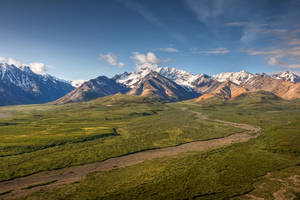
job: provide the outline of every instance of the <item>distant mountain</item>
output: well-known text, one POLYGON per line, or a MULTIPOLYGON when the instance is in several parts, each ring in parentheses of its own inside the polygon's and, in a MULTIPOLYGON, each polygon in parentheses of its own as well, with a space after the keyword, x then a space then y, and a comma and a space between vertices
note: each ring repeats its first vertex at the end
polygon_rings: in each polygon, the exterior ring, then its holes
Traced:
POLYGON ((226 72, 214 75, 213 78, 214 79, 220 82, 224 82, 228 80, 234 83, 239 85, 245 82, 254 76, 254 75, 244 70, 237 72, 226 72))
POLYGON ((123 85, 119 83, 118 83, 113 79, 108 78, 104 76, 100 76, 98 77, 85 82, 80 86, 64 96, 56 101, 56 103, 62 104, 63 103, 78 102, 91 100, 100 97, 106 96, 118 93, 124 93, 130 90, 123 85))
POLYGON ((210 93, 207 93, 203 95, 196 99, 197 102, 214 97, 220 98, 221 99, 226 100, 237 97, 238 96, 244 93, 248 92, 248 89, 242 87, 232 82, 227 80, 221 84, 214 90, 210 93))
POLYGON ((205 74, 200 74, 198 78, 194 80, 191 84, 193 86, 193 90, 194 90, 199 93, 203 94, 210 93, 216 89, 218 88, 221 83, 221 82, 218 81, 205 74))
POLYGON ((299 77, 296 73, 288 71, 283 71, 285 72, 280 72, 270 75, 274 78, 283 80, 288 81, 292 81, 290 82, 296 83, 300 82, 300 75, 299 77))
POLYGON ((184 88, 173 81, 161 75, 158 72, 152 71, 149 73, 139 81, 137 85, 130 90, 127 94, 135 95, 144 96, 158 97, 163 99, 180 100, 193 98, 200 95, 197 95, 197 93, 190 91, 184 88))
POLYGON ((156 65, 150 64, 145 64, 140 66, 136 72, 126 73, 128 72, 122 73, 124 74, 117 75, 113 78, 118 82, 124 84, 128 87, 132 88, 138 85, 141 80, 151 72, 156 72, 165 77, 173 81, 177 84, 192 92, 193 91, 199 94, 210 92, 216 88, 221 83, 213 79, 209 76, 205 74, 201 73, 195 75, 189 72, 182 70, 170 67, 160 67, 156 65))
POLYGON ((86 101, 118 93, 147 97, 153 97, 162 99, 175 100, 180 100, 192 98, 199 96, 199 94, 185 87, 179 85, 173 81, 161 75, 157 72, 150 69, 150 68, 146 68, 138 71, 139 72, 125 73, 115 76, 111 79, 103 76, 85 82, 80 86, 69 93, 63 97, 57 100, 56 103, 64 103, 86 101))
POLYGON ((41 103, 49 102, 57 99, 63 96, 69 92, 73 89, 72 85, 65 81, 56 78, 47 74, 36 74, 27 66, 16 67, 15 65, 11 65, 4 63, 0 63, 0 105, 30 104, 41 103))
POLYGON ((156 72, 165 77, 184 87, 189 88, 194 88, 193 82, 194 82, 198 79, 204 76, 209 76, 204 74, 200 74, 194 75, 190 73, 183 70, 178 69, 169 67, 160 67, 157 65, 151 64, 147 64, 147 63, 139 67, 138 70, 135 72, 128 73, 126 72, 122 74, 118 75, 117 74, 114 78, 116 81, 126 85, 131 88, 137 85, 142 78, 143 78, 151 72, 156 72))
POLYGON ((284 99, 291 99, 300 98, 300 83, 294 83, 290 81, 287 81, 269 76, 265 74, 256 74, 240 86, 247 88, 251 91, 266 91, 271 92, 276 95, 284 99))
POLYGON ((299 76, 291 72, 285 72, 271 76, 264 74, 253 74, 246 71, 232 72, 226 72, 215 75, 211 77, 203 73, 195 75, 180 69, 165 67, 161 67, 151 64, 145 64, 140 66, 136 72, 126 73, 116 75, 113 79, 125 85, 130 88, 135 88, 141 81, 145 77, 151 72, 155 72, 179 85, 189 91, 198 93, 198 95, 203 94, 203 96, 198 99, 214 96, 220 96, 222 91, 230 91, 231 95, 224 93, 224 99, 233 98, 236 94, 245 92, 245 90, 250 91, 269 91, 283 98, 288 99, 298 98, 299 95, 298 86, 293 84, 299 82, 299 76), (268 81, 263 81, 258 77, 263 77, 268 76, 268 81), (224 90, 229 87, 231 90, 224 90), (229 82, 230 80, 230 87, 228 86, 229 82), (236 91, 238 85, 239 89, 236 91), (255 82, 259 82, 256 85, 255 82))

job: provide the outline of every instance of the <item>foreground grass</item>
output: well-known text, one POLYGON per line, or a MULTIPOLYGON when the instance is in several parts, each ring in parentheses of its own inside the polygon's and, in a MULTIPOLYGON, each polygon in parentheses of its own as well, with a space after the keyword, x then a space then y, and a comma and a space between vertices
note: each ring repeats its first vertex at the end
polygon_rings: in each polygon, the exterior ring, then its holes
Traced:
POLYGON ((0 112, 7 112, 15 114, 12 117, 0 120, 0 181, 6 180, 35 173, 40 171, 57 169, 75 165, 104 160, 108 158, 143 150, 176 145, 197 140, 204 140, 222 137, 241 131, 242 130, 217 123, 205 121, 196 118, 194 114, 190 112, 183 111, 180 106, 171 106, 134 97, 130 97, 135 101, 126 102, 122 95, 120 99, 121 104, 110 102, 107 106, 107 98, 105 98, 85 103, 62 105, 64 106, 57 105, 5 107, 0 108, 0 112))
POLYGON ((250 199, 254 197, 265 199, 283 198, 282 196, 283 194, 286 199, 299 199, 300 195, 300 167, 299 165, 297 166, 291 167, 280 170, 275 171, 264 176, 260 178, 256 181, 254 185, 254 189, 249 193, 235 198, 233 198, 237 200, 240 199, 250 199))
POLYGON ((24 199, 224 199, 249 192, 254 189, 252 184, 260 177, 270 171, 288 167, 298 164, 300 159, 284 155, 279 156, 274 153, 265 151, 261 149, 261 141, 252 141, 246 144, 240 144, 229 147, 216 150, 210 152, 198 153, 193 152, 182 154, 176 157, 157 159, 133 166, 122 169, 113 170, 109 172, 104 172, 92 173, 82 182, 59 187, 53 190, 43 192, 39 192, 24 199))
MULTIPOLYGON (((261 126, 264 130, 264 134, 257 138, 245 143, 236 144, 231 146, 201 153, 197 152, 184 153, 174 157, 169 157, 151 160, 137 165, 105 172, 92 173, 81 182, 58 187, 51 190, 38 192, 24 199, 167 199, 227 199, 231 198, 246 199, 245 193, 272 200, 273 194, 281 185, 264 177, 269 173, 278 180, 299 176, 300 156, 300 105, 298 101, 290 102, 274 99, 267 94, 256 94, 259 96, 227 102, 219 101, 196 104, 192 102, 184 102, 168 105, 174 108, 185 107, 205 113, 213 118, 252 124, 261 126), (260 184, 264 184, 265 189, 258 189, 260 184), (270 98, 267 102, 261 98, 270 98)), ((300 194, 291 189, 289 195, 296 197, 300 194)))

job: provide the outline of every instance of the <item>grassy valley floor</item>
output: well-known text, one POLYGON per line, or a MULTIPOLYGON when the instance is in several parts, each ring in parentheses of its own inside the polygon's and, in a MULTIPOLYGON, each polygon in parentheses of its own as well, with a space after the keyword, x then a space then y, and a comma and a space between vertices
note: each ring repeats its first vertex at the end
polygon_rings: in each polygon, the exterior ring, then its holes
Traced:
POLYGON ((85 179, 69 184, 59 186, 50 190, 42 191, 29 195, 24 199, 227 199, 232 198, 245 199, 253 197, 258 198, 272 198, 276 195, 285 195, 296 198, 299 194, 298 187, 300 159, 300 102, 275 99, 268 94, 258 93, 249 96, 226 102, 217 100, 205 101, 198 104, 190 101, 166 104, 140 98, 127 102, 120 96, 121 101, 112 101, 107 98, 98 99, 94 101, 79 104, 36 106, 4 107, 0 109, 0 113, 10 113, 14 115, 1 120, 1 148, 0 169, 2 181, 35 173, 45 170, 50 170, 103 160, 107 158, 146 149, 166 147, 197 140, 204 140, 223 137, 241 132, 241 129, 213 121, 198 118, 195 114, 182 108, 206 114, 211 119, 217 119, 263 127, 264 134, 250 141, 203 152, 191 151, 172 156, 149 160, 139 164, 115 170, 90 173, 85 179), (276 193, 281 187, 279 182, 273 187, 267 174, 281 180, 293 180, 287 183, 285 191, 276 193), (265 184, 272 189, 266 190, 260 189, 260 184, 265 184))

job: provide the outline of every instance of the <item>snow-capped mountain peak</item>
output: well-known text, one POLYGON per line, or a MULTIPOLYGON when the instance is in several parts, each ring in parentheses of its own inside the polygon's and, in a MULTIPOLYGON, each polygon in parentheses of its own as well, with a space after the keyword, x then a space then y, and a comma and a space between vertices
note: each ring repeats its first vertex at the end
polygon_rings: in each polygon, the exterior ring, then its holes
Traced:
POLYGON ((206 75, 204 74, 199 74, 195 75, 189 72, 171 67, 161 67, 156 64, 151 64, 147 63, 137 67, 137 71, 135 72, 128 73, 126 72, 122 74, 115 76, 114 79, 118 82, 124 84, 129 87, 132 88, 138 84, 140 80, 150 73, 151 71, 156 72, 165 77, 173 81, 182 86, 189 88, 193 88, 194 86, 192 83, 196 80, 206 75))
POLYGON ((300 75, 299 77, 296 73, 289 71, 282 71, 284 72, 280 72, 273 74, 272 75, 273 78, 280 79, 287 81, 290 81, 295 83, 300 82, 300 75))
POLYGON ((38 74, 34 72, 27 66, 19 66, 19 67, 5 63, 0 63, 0 105, 14 104, 25 103, 41 103, 54 100, 62 96, 74 88, 67 82, 54 77, 48 74, 38 74))
POLYGON ((226 72, 214 75, 213 76, 214 79, 220 82, 224 82, 228 80, 239 85, 244 82, 245 82, 254 76, 254 75, 244 70, 237 72, 226 72))

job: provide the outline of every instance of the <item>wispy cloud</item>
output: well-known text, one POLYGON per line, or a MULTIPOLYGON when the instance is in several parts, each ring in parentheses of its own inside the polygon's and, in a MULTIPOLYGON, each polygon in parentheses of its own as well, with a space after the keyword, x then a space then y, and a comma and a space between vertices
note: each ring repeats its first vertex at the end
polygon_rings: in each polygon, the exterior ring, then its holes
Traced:
POLYGON ((288 32, 288 30, 283 28, 274 28, 271 24, 256 22, 249 22, 241 21, 243 22, 237 21, 233 21, 235 22, 225 23, 224 26, 227 27, 241 27, 245 28, 245 31, 255 32, 263 34, 283 34, 288 32))
POLYGON ((10 57, 9 59, 8 57, 7 63, 11 65, 15 65, 17 67, 21 67, 22 65, 23 64, 19 61, 15 60, 15 59, 10 57))
POLYGON ((11 58, 6 59, 5 57, 0 57, 0 62, 5 62, 11 65, 13 65, 19 68, 23 66, 28 66, 34 73, 41 74, 45 74, 47 71, 49 67, 49 66, 43 63, 39 62, 35 62, 27 64, 25 64, 15 59, 10 57, 11 58))
POLYGON ((242 52, 245 52, 250 55, 257 56, 263 56, 269 66, 278 66, 286 68, 300 68, 300 64, 297 63, 300 62, 300 46, 296 46, 296 47, 272 48, 264 49, 255 50, 257 49, 242 50, 242 52))
POLYGON ((119 2, 120 2, 126 6, 128 8, 136 12, 145 19, 149 22, 156 25, 161 26, 163 26, 162 22, 153 14, 153 12, 148 9, 142 4, 141 5, 140 1, 132 0, 119 0, 119 2))
POLYGON ((231 51, 226 48, 219 48, 208 50, 200 50, 197 48, 192 48, 191 50, 193 54, 198 54, 213 55, 221 55, 231 53, 229 52, 231 51))
POLYGON ((228 23, 224 24, 225 27, 229 27, 234 28, 234 27, 242 29, 243 33, 240 39, 241 42, 246 43, 251 43, 251 42, 260 40, 266 38, 270 39, 271 38, 281 37, 289 32, 288 31, 288 30, 284 28, 280 28, 274 27, 274 25, 273 24, 269 24, 257 22, 230 22, 232 23, 228 23))
POLYGON ((131 59, 133 59, 137 64, 152 63, 150 64, 159 63, 161 62, 161 60, 157 58, 157 57, 154 53, 150 52, 149 52, 146 54, 141 53, 137 52, 134 52, 132 56, 131 55, 131 59))
POLYGON ((284 29, 271 29, 269 30, 265 28, 261 32, 265 34, 272 34, 276 40, 278 44, 277 46, 269 48, 256 49, 252 48, 253 49, 241 50, 249 55, 258 56, 263 56, 269 66, 279 66, 285 68, 300 68, 300 33, 300 29, 294 28, 290 28, 290 30, 284 29))
POLYGON ((284 67, 288 68, 295 69, 300 69, 300 64, 289 64, 284 67))
POLYGON ((224 5, 226 1, 224 0, 213 0, 215 1, 209 0, 203 0, 199 1, 195 0, 185 0, 185 2, 188 6, 195 14, 198 20, 203 23, 206 24, 213 18, 215 18, 223 14, 224 10, 224 5))
POLYGON ((284 40, 284 41, 286 45, 293 46, 297 46, 299 45, 300 47, 300 28, 295 28, 295 29, 290 31, 281 38, 284 40))
POLYGON ((108 54, 100 54, 99 57, 101 60, 104 60, 112 66, 121 67, 123 67, 125 64, 123 62, 119 62, 116 55, 115 55, 111 53, 106 53, 108 54))
POLYGON ((249 22, 245 22, 233 21, 235 22, 225 23, 224 26, 229 27, 243 27, 249 24, 247 23, 249 22))
POLYGON ((160 48, 159 50, 172 53, 176 53, 180 51, 179 50, 175 48, 169 47, 167 48, 160 48))
POLYGON ((288 41, 287 42, 288 45, 300 45, 300 39, 296 38, 292 39, 288 41))

